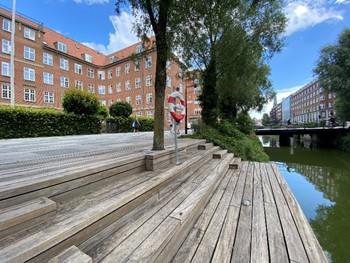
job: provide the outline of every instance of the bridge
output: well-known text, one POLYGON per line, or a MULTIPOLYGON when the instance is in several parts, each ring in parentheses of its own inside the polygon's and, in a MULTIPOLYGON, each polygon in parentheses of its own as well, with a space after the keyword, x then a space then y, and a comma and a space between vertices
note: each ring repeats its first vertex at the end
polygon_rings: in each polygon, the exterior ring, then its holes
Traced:
POLYGON ((280 145, 287 146, 290 144, 290 138, 294 136, 307 135, 311 135, 312 139, 322 145, 329 145, 334 143, 335 139, 342 135, 350 133, 350 127, 336 126, 338 127, 330 127, 300 128, 293 127, 271 128, 261 128, 255 130, 256 135, 278 135, 280 138, 280 145))

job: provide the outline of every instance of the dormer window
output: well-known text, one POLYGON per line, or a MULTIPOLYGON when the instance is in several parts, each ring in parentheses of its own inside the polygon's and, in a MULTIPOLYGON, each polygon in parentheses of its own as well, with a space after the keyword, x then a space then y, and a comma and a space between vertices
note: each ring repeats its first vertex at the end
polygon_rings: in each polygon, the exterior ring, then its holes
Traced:
POLYGON ((84 60, 88 62, 92 63, 93 59, 92 56, 86 53, 84 53, 84 60))
POLYGON ((142 52, 143 50, 142 45, 137 45, 136 48, 136 52, 137 54, 142 52))
POLYGON ((67 53, 68 49, 67 44, 58 41, 58 42, 55 43, 56 49, 62 52, 67 53))
POLYGON ((35 31, 33 29, 25 27, 24 30, 24 37, 31 40, 35 41, 35 31))
POLYGON ((109 58, 111 63, 116 62, 117 61, 117 57, 116 56, 112 56, 110 57, 109 58))

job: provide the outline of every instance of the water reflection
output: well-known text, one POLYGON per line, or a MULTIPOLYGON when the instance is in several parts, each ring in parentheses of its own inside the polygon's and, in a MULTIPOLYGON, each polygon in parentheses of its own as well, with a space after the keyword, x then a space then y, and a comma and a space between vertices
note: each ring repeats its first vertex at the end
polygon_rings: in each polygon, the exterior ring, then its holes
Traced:
POLYGON ((332 262, 350 262, 350 155, 334 150, 308 149, 297 147, 283 147, 279 148, 266 148, 266 152, 270 155, 271 160, 276 161, 282 174, 286 179, 290 187, 310 222, 324 250, 328 252, 332 262))

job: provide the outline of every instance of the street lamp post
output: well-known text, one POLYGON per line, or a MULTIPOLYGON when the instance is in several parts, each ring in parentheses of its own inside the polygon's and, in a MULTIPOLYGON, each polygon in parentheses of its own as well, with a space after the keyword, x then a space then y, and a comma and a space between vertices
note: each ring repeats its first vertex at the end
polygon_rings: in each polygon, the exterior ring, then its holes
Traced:
POLYGON ((11 102, 11 107, 14 107, 15 105, 15 95, 14 76, 14 66, 15 48, 15 40, 14 42, 15 36, 15 16, 16 0, 13 0, 12 14, 11 31, 11 49, 10 68, 10 74, 11 102))

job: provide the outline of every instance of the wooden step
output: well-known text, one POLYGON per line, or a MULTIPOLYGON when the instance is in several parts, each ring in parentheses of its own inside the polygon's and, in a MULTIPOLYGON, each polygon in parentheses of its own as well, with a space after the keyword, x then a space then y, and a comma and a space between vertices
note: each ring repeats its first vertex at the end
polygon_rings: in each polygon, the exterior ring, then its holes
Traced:
POLYGON ((228 151, 226 150, 221 150, 213 154, 213 159, 221 159, 226 155, 228 151))
POLYGON ((241 163, 241 158, 234 158, 232 162, 230 163, 229 168, 232 169, 238 169, 240 167, 241 163))
POLYGON ((199 144, 198 146, 198 150, 206 150, 214 146, 213 145, 212 143, 206 143, 204 144, 199 144))
POLYGON ((92 263, 92 261, 91 257, 87 255, 80 250, 76 246, 72 246, 62 252, 60 254, 48 261, 48 263, 92 263))
POLYGON ((169 262, 178 249, 196 220, 228 169, 228 166, 234 155, 229 154, 212 169, 206 171, 207 177, 187 196, 185 200, 180 203, 166 218, 156 225, 156 228, 150 231, 147 226, 140 230, 149 233, 145 240, 141 240, 141 244, 137 246, 137 249, 132 249, 125 253, 125 249, 132 245, 133 241, 140 240, 138 235, 134 239, 112 251, 108 256, 104 258, 101 262, 120 262, 126 260, 133 262, 169 262))
POLYGON ((130 189, 115 195, 112 195, 97 204, 86 209, 80 213, 75 213, 70 216, 65 217, 60 221, 32 235, 10 244, 0 250, 0 262, 14 262, 18 261, 41 262, 47 258, 54 256, 64 249, 72 245, 81 243, 97 233, 113 222, 127 214, 150 198, 178 177, 195 171, 204 164, 200 161, 204 158, 211 156, 215 150, 215 147, 203 154, 196 156, 180 165, 152 177, 148 180, 138 184, 130 189))
MULTIPOLYGON (((56 210, 56 203, 53 201, 45 197, 41 197, 21 204, 19 205, 13 206, 0 210, 0 237, 11 234, 9 233, 15 228, 14 232, 20 230, 19 225, 23 224, 36 218, 42 217, 56 210)), ((28 226, 28 223, 25 225, 28 226)))

